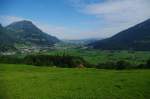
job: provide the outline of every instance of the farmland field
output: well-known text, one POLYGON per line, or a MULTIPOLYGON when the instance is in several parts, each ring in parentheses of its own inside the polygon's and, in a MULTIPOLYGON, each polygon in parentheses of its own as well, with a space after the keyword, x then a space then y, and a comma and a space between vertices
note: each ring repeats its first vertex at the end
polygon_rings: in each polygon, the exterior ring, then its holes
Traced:
POLYGON ((44 67, 39 67, 28 65, 0 64, 0 99, 149 99, 150 97, 150 70, 123 70, 119 71, 115 70, 103 70, 91 68, 66 68, 44 67))
POLYGON ((112 61, 125 60, 131 62, 133 64, 138 64, 143 63, 149 59, 150 59, 150 52, 148 51, 108 51, 96 50, 92 50, 76 49, 69 49, 65 50, 58 50, 50 51, 44 54, 54 55, 59 54, 65 54, 63 53, 70 55, 78 56, 82 57, 87 61, 90 63, 94 64, 107 62, 108 61, 112 61))

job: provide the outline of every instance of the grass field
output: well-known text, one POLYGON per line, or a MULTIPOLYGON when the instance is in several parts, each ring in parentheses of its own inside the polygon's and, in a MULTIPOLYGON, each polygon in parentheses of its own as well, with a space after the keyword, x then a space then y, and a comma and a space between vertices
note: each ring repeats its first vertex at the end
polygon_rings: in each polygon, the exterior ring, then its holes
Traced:
MULTIPOLYGON (((46 52, 36 53, 31 53, 34 54, 40 54, 44 55, 42 54, 51 55, 64 55, 62 54, 69 55, 78 56, 83 58, 88 62, 95 65, 95 64, 104 63, 109 62, 107 61, 112 61, 114 62, 122 60, 126 61, 134 65, 144 64, 146 61, 150 59, 150 51, 111 51, 90 49, 91 50, 84 49, 71 48, 67 49, 63 49, 55 50, 51 50, 46 52)), ((17 57, 22 58, 26 56, 27 55, 29 54, 15 54, 14 57, 17 57)))
POLYGON ((90 50, 74 49, 69 49, 65 50, 56 50, 47 52, 46 54, 52 55, 61 54, 65 53, 66 54, 77 56, 83 57, 84 59, 90 63, 95 64, 108 62, 106 61, 113 61, 124 60, 129 62, 133 64, 138 64, 145 63, 149 58, 150 60, 150 52, 148 51, 110 51, 94 50, 90 50))
POLYGON ((90 69, 84 68, 85 69, 73 68, 68 68, 42 67, 38 67, 27 65, 0 64, 0 99, 150 99, 150 70, 125 70, 121 71, 111 70, 100 70, 89 68, 90 69))

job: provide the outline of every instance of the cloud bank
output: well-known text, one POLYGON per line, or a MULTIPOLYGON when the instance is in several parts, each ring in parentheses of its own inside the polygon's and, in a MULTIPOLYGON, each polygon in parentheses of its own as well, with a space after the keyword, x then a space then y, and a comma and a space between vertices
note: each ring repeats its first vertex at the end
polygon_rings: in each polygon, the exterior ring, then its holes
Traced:
POLYGON ((145 20, 150 18, 150 10, 149 12, 150 6, 150 0, 106 0, 103 2, 97 2, 97 0, 93 0, 93 2, 86 2, 86 0, 77 0, 74 4, 74 7, 76 7, 78 11, 88 15, 91 15, 96 17, 98 22, 104 24, 104 26, 97 28, 94 32, 96 31, 98 36, 103 37, 108 37, 113 35, 121 31, 139 23, 145 20))
POLYGON ((5 26, 13 22, 24 20, 24 18, 13 16, 8 16, 0 15, 0 23, 4 26, 5 26))
POLYGON ((150 18, 150 10, 149 12, 150 6, 150 0, 107 0, 106 2, 94 4, 87 4, 83 9, 85 13, 97 16, 98 17, 103 17, 106 21, 107 22, 112 22, 123 23, 136 24, 136 22, 139 22, 144 20, 148 18, 150 18))

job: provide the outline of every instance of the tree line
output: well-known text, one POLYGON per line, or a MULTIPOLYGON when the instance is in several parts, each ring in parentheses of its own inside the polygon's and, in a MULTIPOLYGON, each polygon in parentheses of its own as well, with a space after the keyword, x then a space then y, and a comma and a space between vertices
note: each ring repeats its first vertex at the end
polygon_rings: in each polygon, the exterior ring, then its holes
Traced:
POLYGON ((86 61, 83 57, 67 55, 28 55, 26 56, 21 58, 14 56, 0 56, 0 63, 15 64, 23 64, 39 66, 54 66, 58 67, 73 68, 77 67, 81 68, 85 67, 89 68, 106 69, 114 69, 118 70, 129 69, 150 69, 150 59, 146 61, 146 62, 142 64, 138 64, 136 65, 124 60, 113 61, 109 61, 104 63, 100 63, 95 65, 96 64, 92 64, 86 61))

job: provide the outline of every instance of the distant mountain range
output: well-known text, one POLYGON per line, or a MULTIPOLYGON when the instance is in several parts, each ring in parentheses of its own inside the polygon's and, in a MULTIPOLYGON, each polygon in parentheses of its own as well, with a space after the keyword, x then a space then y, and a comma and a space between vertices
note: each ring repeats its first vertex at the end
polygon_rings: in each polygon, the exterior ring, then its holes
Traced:
POLYGON ((28 21, 24 20, 24 21, 15 22, 5 27, 2 27, 2 25, 0 25, 0 43, 1 49, 0 49, 1 51, 10 49, 15 48, 14 45, 17 44, 21 44, 33 46, 51 46, 57 42, 61 41, 60 40, 53 36, 49 35, 46 33, 45 33, 38 28, 30 21, 28 21))
POLYGON ((101 39, 102 38, 91 38, 87 39, 83 39, 71 40, 66 40, 68 39, 61 40, 65 43, 72 44, 80 44, 85 45, 91 43, 92 43, 101 39))
POLYGON ((96 49, 111 50, 150 50, 150 19, 149 19, 145 21, 132 27, 117 34, 109 38, 97 41, 93 43, 92 43, 88 45, 96 49))
MULTIPOLYGON (((109 38, 101 40, 90 39, 80 40, 65 40, 65 42, 73 44, 84 44, 91 43, 87 45, 95 49, 110 50, 150 50, 150 19, 149 19, 145 21, 132 27, 125 30, 109 38)), ((15 22, 5 27, 4 28, 1 24, 0 27, 0 51, 16 50, 16 45, 20 45, 44 47, 45 45, 46 47, 51 46, 60 41, 59 39, 46 33, 42 31, 37 27, 30 21, 28 21, 24 20, 24 21, 15 22)))

